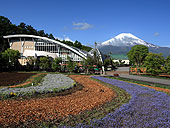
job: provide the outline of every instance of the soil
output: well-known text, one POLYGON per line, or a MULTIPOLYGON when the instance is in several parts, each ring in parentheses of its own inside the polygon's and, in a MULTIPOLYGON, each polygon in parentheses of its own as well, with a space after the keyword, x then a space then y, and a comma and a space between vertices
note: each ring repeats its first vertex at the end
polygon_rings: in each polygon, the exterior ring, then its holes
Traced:
POLYGON ((104 86, 97 82, 90 79, 90 76, 78 75, 71 75, 69 76, 84 87, 80 90, 76 91, 73 93, 66 95, 57 96, 51 97, 35 98, 31 99, 27 99, 9 100, 1 100, 0 103, 0 126, 7 127, 15 127, 22 126, 31 127, 33 126, 35 122, 52 121, 58 121, 58 122, 64 118, 69 116, 72 115, 76 115, 86 110, 90 110, 112 100, 116 96, 115 92, 111 89, 105 86, 104 86))
POLYGON ((24 73, 10 72, 1 72, 0 75, 0 88, 2 86, 6 86, 15 85, 25 82, 28 78, 36 74, 37 73, 24 73))

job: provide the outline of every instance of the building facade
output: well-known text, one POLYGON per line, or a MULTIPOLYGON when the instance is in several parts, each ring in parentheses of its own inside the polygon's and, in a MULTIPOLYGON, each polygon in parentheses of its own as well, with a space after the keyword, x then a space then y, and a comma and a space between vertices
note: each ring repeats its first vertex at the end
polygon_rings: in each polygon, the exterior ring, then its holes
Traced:
POLYGON ((10 45, 10 49, 18 50, 19 51, 21 55, 21 59, 19 61, 22 65, 26 65, 28 61, 27 57, 37 57, 46 56, 54 58, 61 57, 63 62, 66 62, 68 59, 68 57, 73 58, 71 59, 75 62, 80 62, 84 60, 82 59, 86 59, 89 54, 86 52, 81 50, 67 45, 55 40, 50 39, 46 37, 40 37, 40 36, 20 34, 21 35, 12 35, 4 36, 4 38, 8 39, 8 41, 10 45))

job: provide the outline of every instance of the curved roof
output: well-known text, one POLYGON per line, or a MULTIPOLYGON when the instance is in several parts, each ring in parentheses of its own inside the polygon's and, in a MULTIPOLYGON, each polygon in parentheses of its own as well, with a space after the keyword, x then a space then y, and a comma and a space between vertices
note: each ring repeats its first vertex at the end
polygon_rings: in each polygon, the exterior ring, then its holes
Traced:
POLYGON ((86 59, 87 57, 83 54, 79 52, 71 47, 58 41, 53 40, 46 37, 37 36, 33 35, 19 34, 15 34, 17 35, 13 35, 3 36, 3 38, 12 38, 21 37, 25 37, 36 38, 45 40, 56 43, 74 52, 80 56, 86 59))

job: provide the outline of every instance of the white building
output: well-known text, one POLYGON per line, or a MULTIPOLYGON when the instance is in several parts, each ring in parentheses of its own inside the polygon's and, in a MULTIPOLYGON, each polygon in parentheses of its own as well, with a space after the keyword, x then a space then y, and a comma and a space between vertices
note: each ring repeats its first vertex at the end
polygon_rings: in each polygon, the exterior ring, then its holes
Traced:
POLYGON ((4 38, 8 39, 9 44, 11 49, 17 50, 19 51, 21 55, 21 59, 19 60, 22 65, 26 65, 28 59, 25 58, 32 56, 30 57, 48 56, 54 58, 61 57, 63 62, 66 61, 68 57, 73 58, 71 59, 75 62, 80 62, 84 59, 86 59, 89 54, 88 53, 81 50, 67 45, 55 40, 50 39, 46 37, 42 37, 33 35, 19 34, 15 35, 12 35, 4 36, 4 38))

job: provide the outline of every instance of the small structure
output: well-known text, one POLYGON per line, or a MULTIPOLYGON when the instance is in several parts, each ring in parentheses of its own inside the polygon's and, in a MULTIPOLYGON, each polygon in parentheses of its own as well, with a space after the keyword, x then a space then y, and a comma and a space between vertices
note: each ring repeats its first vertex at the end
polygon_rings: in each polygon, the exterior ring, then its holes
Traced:
POLYGON ((129 65, 129 60, 127 56, 122 54, 110 54, 110 56, 113 60, 113 62, 118 62, 120 65, 120 63, 124 63, 125 65, 129 65))

